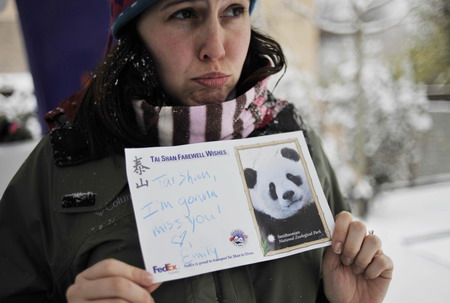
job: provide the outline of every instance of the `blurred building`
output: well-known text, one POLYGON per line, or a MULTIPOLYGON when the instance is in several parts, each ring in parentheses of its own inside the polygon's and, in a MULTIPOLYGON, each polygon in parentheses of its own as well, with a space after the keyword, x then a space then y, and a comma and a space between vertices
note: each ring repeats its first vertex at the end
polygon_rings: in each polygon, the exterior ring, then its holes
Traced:
MULTIPOLYGON (((282 1, 264 0, 260 0, 258 4, 258 9, 256 19, 262 24, 258 24, 264 29, 281 44, 288 60, 289 66, 293 66, 297 69, 307 71, 314 74, 318 72, 320 37, 320 32, 308 18, 300 16, 295 12, 289 9, 282 1)), ((315 0, 297 0, 303 5, 308 8, 311 12, 315 12, 315 0)))
POLYGON ((0 9, 3 8, 0 12, 0 73, 9 73, 28 72, 28 65, 21 31, 20 24, 15 1, 0 0, 0 9))
POLYGON ((421 159, 415 169, 414 174, 415 179, 414 182, 419 184, 426 183, 430 183, 450 180, 450 92, 450 86, 442 86, 430 85, 428 88, 428 97, 430 101, 429 111, 432 119, 433 125, 421 142, 420 145, 421 159))

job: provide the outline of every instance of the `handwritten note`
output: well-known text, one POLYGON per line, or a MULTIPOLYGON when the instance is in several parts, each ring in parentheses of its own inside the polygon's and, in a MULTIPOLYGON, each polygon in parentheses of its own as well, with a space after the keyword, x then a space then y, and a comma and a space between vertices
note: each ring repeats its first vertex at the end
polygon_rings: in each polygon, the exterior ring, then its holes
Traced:
POLYGON ((168 281, 222 269, 274 259, 329 245, 334 224, 333 219, 318 179, 302 132, 284 134, 246 139, 195 144, 172 147, 126 149, 127 173, 143 256, 147 270, 154 274, 156 282, 168 281))

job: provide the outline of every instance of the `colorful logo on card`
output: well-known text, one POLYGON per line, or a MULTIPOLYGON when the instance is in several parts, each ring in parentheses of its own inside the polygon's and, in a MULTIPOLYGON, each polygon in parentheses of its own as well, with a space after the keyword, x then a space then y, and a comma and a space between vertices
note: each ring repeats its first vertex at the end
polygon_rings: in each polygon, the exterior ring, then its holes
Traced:
POLYGON ((245 246, 246 242, 247 244, 248 237, 244 232, 238 229, 236 229, 231 232, 229 240, 231 242, 236 246, 240 247, 245 246))
POLYGON ((165 264, 165 265, 161 267, 155 266, 153 266, 153 272, 156 273, 161 273, 166 272, 179 270, 177 269, 177 265, 165 264))

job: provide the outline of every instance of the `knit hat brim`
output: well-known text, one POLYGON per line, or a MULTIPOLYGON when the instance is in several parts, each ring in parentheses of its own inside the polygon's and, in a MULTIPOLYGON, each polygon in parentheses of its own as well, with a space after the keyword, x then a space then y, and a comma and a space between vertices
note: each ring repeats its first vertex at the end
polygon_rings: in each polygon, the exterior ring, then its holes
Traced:
POLYGON ((111 31, 112 35, 116 38, 119 30, 145 10, 154 3, 159 0, 137 0, 124 8, 121 13, 114 18, 113 23, 111 27, 111 31))

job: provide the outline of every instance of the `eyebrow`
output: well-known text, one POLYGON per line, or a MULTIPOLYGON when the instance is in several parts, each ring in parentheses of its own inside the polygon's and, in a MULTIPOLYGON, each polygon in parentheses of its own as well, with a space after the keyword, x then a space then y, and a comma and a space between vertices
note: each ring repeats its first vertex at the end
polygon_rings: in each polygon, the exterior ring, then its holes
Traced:
POLYGON ((203 0, 174 0, 176 1, 171 1, 167 2, 161 7, 161 11, 165 10, 173 6, 186 2, 194 2, 205 1, 203 0))
MULTIPOLYGON (((188 2, 192 2, 190 3, 204 1, 206 0, 176 0, 174 1, 166 1, 166 3, 161 7, 161 11, 165 10, 173 6, 183 3, 188 2)), ((250 0, 249 1, 250 3, 250 0)))

